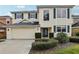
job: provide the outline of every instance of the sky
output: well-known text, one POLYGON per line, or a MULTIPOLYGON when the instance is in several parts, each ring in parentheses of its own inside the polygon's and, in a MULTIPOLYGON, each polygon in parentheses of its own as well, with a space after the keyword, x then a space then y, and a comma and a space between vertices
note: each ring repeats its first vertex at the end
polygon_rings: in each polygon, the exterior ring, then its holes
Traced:
MULTIPOLYGON (((7 16, 5 15, 11 16, 11 13, 9 12, 16 11, 25 11, 36 10, 36 8, 37 10, 36 5, 0 5, 0 16, 7 16)), ((72 10, 72 14, 74 14, 79 15, 79 6, 75 6, 72 10)))
POLYGON ((7 15, 11 16, 11 13, 9 12, 16 11, 25 11, 36 10, 36 6, 34 5, 26 5, 28 6, 24 5, 0 5, 0 16, 4 16, 7 15))

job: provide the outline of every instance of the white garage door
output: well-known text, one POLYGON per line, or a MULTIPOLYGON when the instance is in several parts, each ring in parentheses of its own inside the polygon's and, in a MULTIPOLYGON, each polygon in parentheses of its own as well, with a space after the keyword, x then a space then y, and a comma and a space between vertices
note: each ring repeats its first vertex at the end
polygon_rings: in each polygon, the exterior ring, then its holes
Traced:
POLYGON ((12 29, 12 38, 15 39, 35 39, 35 28, 14 28, 16 29, 12 29))

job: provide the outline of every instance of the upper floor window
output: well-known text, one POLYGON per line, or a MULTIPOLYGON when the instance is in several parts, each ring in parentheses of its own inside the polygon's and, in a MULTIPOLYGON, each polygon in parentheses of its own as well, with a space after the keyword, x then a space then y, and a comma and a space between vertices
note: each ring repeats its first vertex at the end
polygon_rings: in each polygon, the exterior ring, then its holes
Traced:
POLYGON ((56 11, 57 17, 58 18, 67 18, 67 9, 65 8, 57 8, 57 13, 56 11))
POLYGON ((16 13, 15 15, 15 19, 23 19, 23 13, 16 13))
POLYGON ((44 10, 44 17, 43 15, 44 21, 48 21, 49 19, 49 10, 44 10))
POLYGON ((29 13, 28 18, 36 18, 37 20, 37 13, 29 13))

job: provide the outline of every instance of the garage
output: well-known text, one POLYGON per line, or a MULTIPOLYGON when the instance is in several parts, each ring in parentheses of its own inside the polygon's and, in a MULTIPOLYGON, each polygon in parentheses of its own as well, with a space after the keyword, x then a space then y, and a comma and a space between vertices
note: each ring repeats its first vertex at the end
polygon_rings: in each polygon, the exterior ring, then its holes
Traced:
POLYGON ((35 39, 35 33, 39 30, 37 29, 39 25, 37 22, 31 22, 23 23, 25 22, 21 23, 22 22, 10 25, 7 26, 7 39, 35 39))
POLYGON ((35 33, 36 29, 35 31, 36 28, 13 28, 12 31, 12 39, 35 39, 35 33))

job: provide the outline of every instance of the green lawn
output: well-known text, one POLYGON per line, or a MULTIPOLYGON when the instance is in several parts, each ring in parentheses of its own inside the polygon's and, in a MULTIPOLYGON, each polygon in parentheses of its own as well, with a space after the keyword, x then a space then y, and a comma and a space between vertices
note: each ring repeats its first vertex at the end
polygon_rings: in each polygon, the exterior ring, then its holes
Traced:
POLYGON ((58 54, 79 54, 79 44, 75 44, 77 45, 69 46, 71 47, 61 49, 54 51, 49 52, 49 53, 58 54))
POLYGON ((79 44, 74 44, 70 46, 69 47, 57 49, 55 50, 51 49, 40 51, 35 50, 34 52, 32 49, 30 53, 35 54, 79 54, 79 44))

